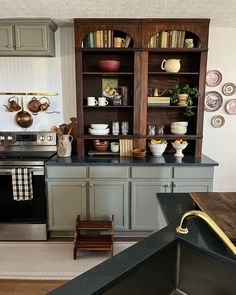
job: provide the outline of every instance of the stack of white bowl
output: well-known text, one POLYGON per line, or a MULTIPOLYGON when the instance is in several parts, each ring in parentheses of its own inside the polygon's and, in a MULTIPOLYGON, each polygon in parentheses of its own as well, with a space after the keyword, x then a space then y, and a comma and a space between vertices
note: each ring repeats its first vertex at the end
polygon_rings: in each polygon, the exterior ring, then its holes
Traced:
POLYGON ((109 134, 110 129, 106 127, 108 127, 108 124, 90 124, 90 127, 92 128, 88 128, 88 132, 92 135, 105 135, 109 134))
POLYGON ((187 133, 187 130, 188 122, 181 121, 183 122, 175 122, 171 123, 171 133, 174 134, 178 135, 182 135, 187 133))

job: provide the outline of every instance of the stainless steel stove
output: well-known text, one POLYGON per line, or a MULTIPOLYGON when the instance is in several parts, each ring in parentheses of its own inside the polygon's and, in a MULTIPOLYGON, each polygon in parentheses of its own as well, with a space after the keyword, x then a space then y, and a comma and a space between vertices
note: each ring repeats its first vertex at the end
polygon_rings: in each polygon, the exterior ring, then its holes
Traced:
POLYGON ((0 132, 0 219, 0 240, 47 240, 47 208, 45 182, 45 162, 56 153, 56 134, 51 132, 0 132), (17 201, 13 199, 12 172, 14 168, 26 168, 32 173, 33 199, 24 201, 17 201))

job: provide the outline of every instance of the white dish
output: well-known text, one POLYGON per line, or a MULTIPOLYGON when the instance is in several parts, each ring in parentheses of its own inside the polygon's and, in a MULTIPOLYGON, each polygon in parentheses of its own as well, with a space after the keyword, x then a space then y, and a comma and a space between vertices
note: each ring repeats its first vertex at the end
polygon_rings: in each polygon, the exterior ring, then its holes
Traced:
POLYGON ((184 144, 177 144, 173 142, 172 143, 173 148, 177 151, 176 152, 174 155, 177 157, 182 157, 185 155, 181 152, 187 147, 188 143, 184 144))
POLYGON ((167 146, 167 144, 151 144, 149 143, 148 145, 151 152, 154 156, 162 156, 162 155, 164 152, 167 146))
POLYGON ((171 128, 171 133, 174 134, 178 135, 182 135, 187 133, 187 129, 188 128, 184 127, 180 126, 182 127, 171 128))
POLYGON ((90 127, 93 129, 99 130, 103 130, 107 128, 108 126, 108 124, 90 124, 90 127))
POLYGON ((110 130, 109 128, 105 129, 95 129, 89 128, 88 131, 91 135, 106 135, 108 134, 110 130))
POLYGON ((175 127, 180 126, 187 127, 188 126, 188 122, 182 121, 178 121, 180 122, 173 122, 171 123, 171 127, 175 127))

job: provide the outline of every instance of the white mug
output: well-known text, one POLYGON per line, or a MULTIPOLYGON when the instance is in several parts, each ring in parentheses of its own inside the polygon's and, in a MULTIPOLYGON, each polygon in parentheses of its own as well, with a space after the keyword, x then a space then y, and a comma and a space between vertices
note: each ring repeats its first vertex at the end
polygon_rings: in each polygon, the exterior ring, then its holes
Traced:
POLYGON ((111 142, 111 151, 115 153, 115 152, 119 152, 119 143, 117 142, 111 142))
POLYGON ((108 102, 105 97, 98 97, 98 105, 100 106, 104 106, 108 105, 108 102))
POLYGON ((87 105, 90 106, 94 106, 98 104, 98 101, 94 98, 96 97, 87 97, 87 105))

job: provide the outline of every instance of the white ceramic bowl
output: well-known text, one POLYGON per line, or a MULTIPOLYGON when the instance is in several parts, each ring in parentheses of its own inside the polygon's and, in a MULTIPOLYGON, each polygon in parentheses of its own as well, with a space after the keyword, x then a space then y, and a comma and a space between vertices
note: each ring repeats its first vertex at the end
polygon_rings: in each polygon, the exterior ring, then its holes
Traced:
POLYGON ((182 157, 184 156, 182 152, 186 147, 187 147, 188 143, 184 144, 179 144, 172 142, 172 146, 174 147, 176 151, 175 156, 178 157, 182 157))
POLYGON ((166 144, 153 144, 149 143, 148 145, 151 152, 154 156, 161 156, 164 152, 167 146, 167 142, 166 144))
POLYGON ((180 121, 178 122, 173 122, 171 123, 171 127, 177 127, 181 126, 186 127, 188 126, 188 122, 180 121))
POLYGON ((171 128, 171 133, 174 134, 178 135, 182 135, 187 133, 187 128, 186 127, 178 126, 180 127, 171 128))
POLYGON ((108 134, 110 129, 109 128, 105 129, 95 129, 89 128, 88 131, 91 135, 106 135, 108 134))
POLYGON ((108 124, 90 124, 90 127, 93 129, 99 129, 97 130, 106 129, 108 126, 108 124))

